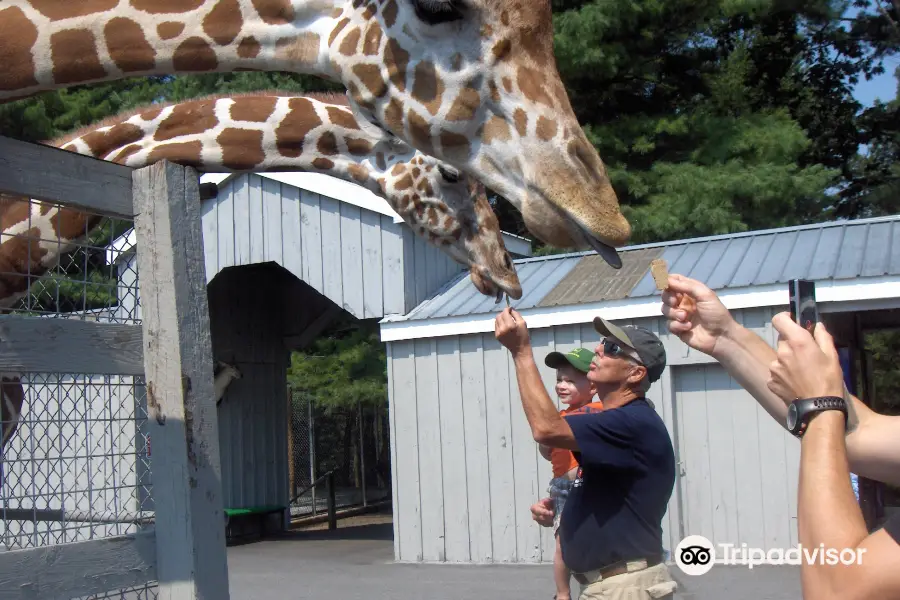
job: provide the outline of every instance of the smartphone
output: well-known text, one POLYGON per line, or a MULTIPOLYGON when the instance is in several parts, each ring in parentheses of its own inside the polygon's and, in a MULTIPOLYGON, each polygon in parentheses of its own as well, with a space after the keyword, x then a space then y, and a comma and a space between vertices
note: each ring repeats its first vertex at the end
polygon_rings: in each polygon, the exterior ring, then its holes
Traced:
POLYGON ((815 285, 813 281, 798 279, 789 280, 789 293, 791 313, 793 319, 812 334, 819 319, 815 296, 815 285))

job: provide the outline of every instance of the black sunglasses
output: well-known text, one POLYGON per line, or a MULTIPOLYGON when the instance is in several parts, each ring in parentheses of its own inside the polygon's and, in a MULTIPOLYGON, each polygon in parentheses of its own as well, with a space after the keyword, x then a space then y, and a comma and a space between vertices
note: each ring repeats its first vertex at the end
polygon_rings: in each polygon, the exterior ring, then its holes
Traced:
POLYGON ((603 338, 602 342, 604 354, 613 357, 622 357, 633 361, 639 364, 643 364, 641 361, 627 353, 625 349, 619 344, 607 338, 603 338))

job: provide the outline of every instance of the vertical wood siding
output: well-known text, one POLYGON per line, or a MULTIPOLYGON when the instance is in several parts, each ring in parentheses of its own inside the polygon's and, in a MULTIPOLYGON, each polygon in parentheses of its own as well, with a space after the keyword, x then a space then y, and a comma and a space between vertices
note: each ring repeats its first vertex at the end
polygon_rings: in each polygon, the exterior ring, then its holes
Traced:
POLYGON ((253 174, 247 174, 230 179, 220 187, 218 197, 204 202, 202 213, 206 270, 208 281, 226 267, 271 262, 279 264, 357 318, 379 318, 389 314, 404 314, 426 299, 463 268, 447 255, 417 236, 406 226, 378 213, 253 174))
MULTIPOLYGON (((522 410, 514 369, 508 353, 490 333, 388 342, 388 364, 394 484, 395 559, 407 562, 512 563, 552 562, 555 547, 551 529, 538 527, 530 518, 530 505, 547 494, 547 485, 552 475, 551 464, 540 456, 522 410)), ((708 356, 691 351, 667 330, 663 318, 617 322, 637 324, 655 331, 666 345, 669 366, 647 394, 666 425, 676 449, 676 461, 684 461, 686 477, 678 477, 663 524, 664 547, 671 552, 684 535, 703 534, 711 539, 783 548, 796 543, 796 476, 800 446, 708 356)), ((592 349, 601 338, 590 323, 532 330, 532 342, 544 385, 559 408, 555 392, 555 371, 542 364, 547 353, 582 346, 592 349)), ((736 318, 774 345, 775 336, 769 322, 776 309, 748 309, 734 312, 736 318)))

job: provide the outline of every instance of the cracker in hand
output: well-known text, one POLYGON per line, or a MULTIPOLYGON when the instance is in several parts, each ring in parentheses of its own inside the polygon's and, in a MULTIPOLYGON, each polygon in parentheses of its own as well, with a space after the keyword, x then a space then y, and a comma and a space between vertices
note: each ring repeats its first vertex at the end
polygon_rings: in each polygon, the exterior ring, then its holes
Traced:
POLYGON ((668 286, 668 270, 666 261, 663 259, 655 259, 651 261, 650 266, 651 274, 655 282, 657 289, 661 291, 665 290, 668 286))

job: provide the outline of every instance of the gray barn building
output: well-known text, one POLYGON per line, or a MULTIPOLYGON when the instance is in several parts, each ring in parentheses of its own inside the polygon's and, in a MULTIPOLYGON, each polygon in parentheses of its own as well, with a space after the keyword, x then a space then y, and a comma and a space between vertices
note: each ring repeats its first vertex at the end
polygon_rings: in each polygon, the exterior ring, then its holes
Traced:
MULTIPOLYGON (((289 503, 286 376, 291 351, 307 346, 343 311, 358 319, 379 319, 388 314, 404 314, 423 301, 464 267, 415 235, 383 199, 356 185, 315 173, 204 174, 200 181, 218 183, 218 196, 203 202, 202 216, 213 357, 237 366, 243 377, 231 383, 218 409, 224 507, 229 508, 256 506, 285 506, 289 503)), ((133 295, 137 266, 133 230, 114 241, 108 255, 118 264, 122 310, 129 312, 141 301, 133 295)), ((506 247, 516 256, 530 255, 529 241, 505 234, 506 247)))
MULTIPOLYGON (((516 260, 524 295, 512 304, 526 318, 545 385, 553 398, 554 372, 542 364, 547 353, 583 345, 592 349, 599 339, 590 322, 598 315, 615 322, 639 324, 658 333, 666 346, 669 366, 648 395, 666 424, 675 445, 678 477, 664 524, 664 546, 671 551, 687 535, 700 534, 713 541, 767 549, 796 547, 799 443, 777 423, 710 357, 693 351, 668 332, 648 265, 653 258, 665 258, 671 271, 699 279, 715 289, 736 319, 774 345, 777 337, 769 319, 787 306, 789 278, 814 279, 819 308, 839 345, 847 346, 853 362, 859 362, 862 335, 867 329, 900 326, 900 218, 894 217, 772 230, 630 247, 622 251, 623 269, 614 272, 593 252, 516 260)), ((504 305, 479 295, 464 277, 458 276, 408 314, 383 319, 380 333, 387 344, 391 423, 395 559, 404 562, 508 563, 552 562, 554 549, 551 533, 532 522, 528 506, 545 495, 552 468, 538 453, 522 410, 510 354, 494 339, 494 317, 504 305)), ((854 378, 851 389, 859 393, 867 384, 854 378)))

